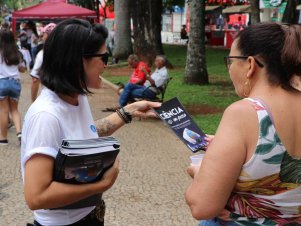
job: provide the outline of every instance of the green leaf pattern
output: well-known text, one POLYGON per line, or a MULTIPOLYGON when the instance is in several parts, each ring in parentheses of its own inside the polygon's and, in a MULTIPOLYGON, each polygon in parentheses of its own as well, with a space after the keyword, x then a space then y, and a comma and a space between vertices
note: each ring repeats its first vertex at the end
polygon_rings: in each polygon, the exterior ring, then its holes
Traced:
MULTIPOLYGON (((250 100, 256 105, 255 109, 257 112, 259 119, 259 134, 258 143, 256 148, 255 153, 263 163, 270 165, 273 170, 277 169, 278 164, 279 166, 279 178, 282 183, 291 183, 297 186, 301 183, 301 159, 294 159, 288 154, 279 137, 276 131, 272 121, 268 113, 264 107, 259 103, 255 100, 250 100)), ((256 226, 262 225, 267 226, 286 225, 301 225, 296 223, 291 224, 284 219, 279 219, 263 218, 249 218, 243 215, 237 214, 240 212, 245 214, 245 210, 241 210, 234 208, 236 213, 231 212, 230 217, 237 225, 256 226)), ((274 210, 279 212, 285 211, 284 209, 280 210, 274 210)), ((295 221, 299 223, 301 222, 299 218, 295 221)), ((268 195, 263 197, 269 200, 268 195)), ((251 175, 247 180, 250 180, 251 175)), ((255 200, 257 195, 254 195, 255 200)), ((275 171, 271 171, 271 172, 275 173, 275 171)))
POLYGON ((281 164, 284 154, 285 153, 282 153, 275 155, 270 158, 262 160, 266 163, 271 164, 281 164))
POLYGON ((262 144, 258 145, 256 150, 256 154, 263 155, 264 155, 271 152, 274 146, 274 144, 272 143, 268 143, 266 144, 262 144))
POLYGON ((260 137, 266 137, 268 135, 269 129, 272 125, 272 122, 269 116, 268 115, 264 117, 260 122, 260 137))
MULTIPOLYGON (((277 134, 277 133, 270 129, 274 126, 271 120, 269 115, 268 114, 262 118, 259 123, 260 133, 260 139, 261 139, 267 142, 262 144, 257 145, 257 147, 255 153, 259 155, 265 155, 269 153, 273 150, 276 145, 280 145, 278 144, 282 142, 277 134), (271 135, 272 131, 274 133, 273 138, 274 139, 270 139, 271 135)), ((264 160, 262 161, 268 164, 280 164, 283 158, 283 153, 279 154, 277 154, 264 160)))

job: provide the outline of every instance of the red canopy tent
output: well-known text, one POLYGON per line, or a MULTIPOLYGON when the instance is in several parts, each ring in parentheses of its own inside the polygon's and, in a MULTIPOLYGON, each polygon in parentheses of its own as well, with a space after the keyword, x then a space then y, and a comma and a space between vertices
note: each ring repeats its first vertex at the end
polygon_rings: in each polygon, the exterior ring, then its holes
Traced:
POLYGON ((12 13, 12 28, 14 33, 16 30, 16 20, 21 19, 41 20, 50 19, 61 19, 73 17, 76 18, 97 18, 96 12, 88 9, 79 7, 75 5, 69 4, 66 3, 66 0, 48 0, 42 3, 20 10, 16 11, 12 13))

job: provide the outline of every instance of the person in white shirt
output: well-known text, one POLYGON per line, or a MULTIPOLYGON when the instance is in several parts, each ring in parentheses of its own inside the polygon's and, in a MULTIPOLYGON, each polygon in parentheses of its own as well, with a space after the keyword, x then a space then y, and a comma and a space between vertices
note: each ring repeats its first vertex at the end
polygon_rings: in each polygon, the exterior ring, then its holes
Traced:
POLYGON ((14 35, 11 31, 1 30, 0 33, 0 145, 8 145, 7 132, 9 117, 9 113, 10 113, 16 129, 17 136, 20 141, 21 137, 21 118, 20 113, 18 109, 18 105, 21 89, 20 76, 20 72, 24 72, 26 68, 22 60, 22 55, 19 51, 17 45, 15 41, 14 35))
MULTIPOLYGON (((35 62, 32 70, 30 74, 32 78, 31 89, 31 99, 33 103, 36 100, 39 89, 40 80, 39 79, 39 71, 43 61, 43 49, 39 51, 35 59, 35 62)), ((45 42, 47 38, 53 29, 55 28, 56 24, 52 23, 48 24, 40 30, 43 34, 43 41, 45 42)))
POLYGON ((151 77, 150 75, 146 73, 147 74, 146 79, 144 85, 140 85, 136 84, 128 83, 120 93, 119 104, 121 106, 125 106, 129 101, 130 100, 134 98, 142 98, 151 100, 155 99, 157 95, 161 92, 160 87, 166 83, 169 78, 167 69, 165 66, 166 62, 166 58, 162 55, 157 55, 155 61, 156 70, 152 73, 151 77))
POLYGON ((105 41, 108 34, 107 30, 103 25, 97 24, 92 25, 87 21, 79 19, 67 19, 59 23, 50 34, 45 43, 43 61, 41 68, 40 80, 43 88, 41 93, 30 107, 24 119, 23 134, 21 148, 21 168, 24 187, 25 200, 29 208, 34 211, 35 220, 34 225, 39 226, 61 226, 65 225, 72 226, 104 226, 104 206, 100 195, 99 205, 73 209, 64 209, 64 207, 96 194, 100 194, 112 187, 119 173, 119 161, 118 156, 113 166, 103 175, 100 181, 84 184, 69 184, 53 181, 53 165, 63 139, 87 139, 110 135, 122 126, 131 121, 132 117, 155 117, 152 108, 160 107, 160 103, 144 101, 136 102, 121 109, 103 119, 94 122, 88 101, 87 95, 93 93, 89 90, 101 88, 101 80, 99 75, 103 73, 108 61, 109 55, 106 49, 105 41))

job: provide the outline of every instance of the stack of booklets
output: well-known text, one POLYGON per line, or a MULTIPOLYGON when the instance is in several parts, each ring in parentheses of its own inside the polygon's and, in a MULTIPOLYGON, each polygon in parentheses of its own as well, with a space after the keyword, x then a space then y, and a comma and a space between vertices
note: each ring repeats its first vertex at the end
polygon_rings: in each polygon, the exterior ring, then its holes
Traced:
MULTIPOLYGON (((62 142, 61 147, 57 155, 54 165, 54 180, 59 182, 71 184, 77 184, 92 183, 101 179, 106 170, 108 170, 114 163, 120 149, 120 144, 116 138, 112 137, 100 137, 95 139, 73 140, 64 139, 62 142)), ((97 205, 101 198, 99 195, 94 195, 73 204, 58 209, 73 209, 97 205)))

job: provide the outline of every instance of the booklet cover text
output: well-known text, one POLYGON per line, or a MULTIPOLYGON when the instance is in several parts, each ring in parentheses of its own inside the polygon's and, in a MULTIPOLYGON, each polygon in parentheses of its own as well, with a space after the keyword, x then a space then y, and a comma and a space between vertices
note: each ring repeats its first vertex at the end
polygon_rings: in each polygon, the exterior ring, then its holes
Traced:
POLYGON ((177 97, 174 98, 163 103, 160 108, 154 109, 158 115, 174 132, 184 143, 192 152, 196 152, 201 150, 205 150, 207 146, 207 142, 204 138, 206 137, 205 133, 199 128, 185 109, 179 101, 177 97))

